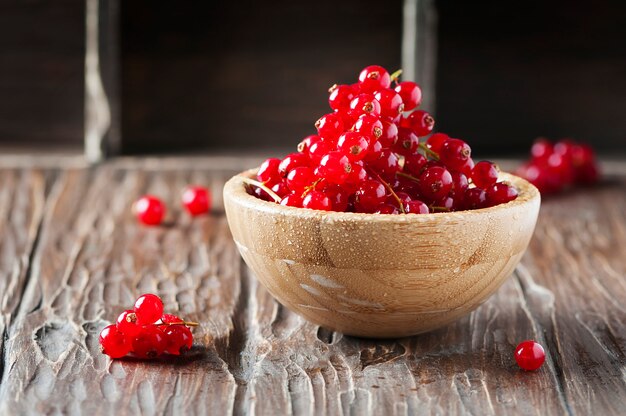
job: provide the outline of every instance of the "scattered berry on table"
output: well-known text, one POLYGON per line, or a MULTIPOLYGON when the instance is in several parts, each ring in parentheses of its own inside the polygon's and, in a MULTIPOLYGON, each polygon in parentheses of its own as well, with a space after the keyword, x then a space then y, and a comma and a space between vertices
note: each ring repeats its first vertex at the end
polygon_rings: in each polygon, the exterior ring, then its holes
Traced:
POLYGON ((527 340, 520 343, 515 350, 515 359, 519 367, 527 371, 531 371, 536 370, 541 367, 545 360, 545 352, 543 347, 537 342, 531 340, 527 340))
MULTIPOLYGON (((297 152, 289 154, 282 159, 271 158, 263 162, 257 174, 257 183, 250 183, 249 192, 261 199, 292 207, 347 212, 393 214, 422 214, 482 208, 509 202, 517 197, 517 190, 509 184, 498 182, 498 170, 494 164, 486 161, 474 163, 469 143, 440 132, 434 133, 435 121, 430 113, 421 108, 422 94, 420 86, 411 81, 399 81, 400 71, 391 74, 383 67, 371 65, 361 71, 356 83, 335 84, 329 90, 328 102, 332 112, 321 116, 315 124, 317 134, 307 136, 297 145, 297 152)), ((567 149, 559 147, 550 163, 564 163, 562 154, 569 154, 567 149)), ((571 159, 584 163, 590 158, 587 151, 575 151, 571 159)))
POLYGON ((187 211, 193 216, 201 215, 210 211, 211 207, 211 195, 208 189, 200 186, 188 186, 183 190, 182 197, 182 202, 187 211))
POLYGON ((162 222, 166 212, 165 204, 157 197, 150 195, 144 195, 133 204, 133 210, 138 219, 142 224, 151 226, 158 225, 162 222))

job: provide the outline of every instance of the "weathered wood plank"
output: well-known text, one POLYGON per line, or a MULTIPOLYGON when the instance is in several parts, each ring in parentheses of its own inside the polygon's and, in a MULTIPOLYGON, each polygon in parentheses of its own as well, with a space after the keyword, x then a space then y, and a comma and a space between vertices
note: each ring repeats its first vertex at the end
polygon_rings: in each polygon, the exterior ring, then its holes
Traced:
MULTIPOLYGON (((8 296, 17 312, 6 333, 3 382, 0 386, 0 413, 51 413, 282 414, 549 414, 619 414, 626 407, 625 356, 626 287, 623 249, 626 245, 626 178, 591 191, 579 191, 544 202, 535 238, 519 269, 491 299, 469 316, 441 330, 411 338, 381 341, 351 338, 316 327, 278 305, 258 283, 238 255, 221 209, 220 187, 226 177, 241 167, 234 162, 222 170, 198 163, 162 166, 157 162, 133 164, 129 158, 90 169, 76 168, 60 172, 49 193, 24 297, 8 296), (158 292, 167 306, 202 324, 195 331, 195 347, 187 357, 166 361, 109 360, 99 352, 97 337, 100 329, 133 301, 140 292, 158 292), (156 228, 139 227, 128 210, 134 198, 147 191, 164 197, 170 209, 167 226, 156 228), (216 198, 216 210, 211 216, 192 219, 180 211, 177 191, 188 183, 210 184, 216 198), (534 337, 548 347, 548 363, 534 374, 519 371, 511 358, 516 343, 534 337)), ((4 252, 27 234, 17 222, 13 234, 1 233, 4 252)), ((13 199, 32 207, 45 194, 31 192, 13 199)), ((0 190, 0 213, 6 213, 6 189, 28 189, 15 183, 0 190)), ((0 171, 3 178, 20 178, 18 171, 0 171)), ((24 175, 24 184, 37 182, 24 175)))

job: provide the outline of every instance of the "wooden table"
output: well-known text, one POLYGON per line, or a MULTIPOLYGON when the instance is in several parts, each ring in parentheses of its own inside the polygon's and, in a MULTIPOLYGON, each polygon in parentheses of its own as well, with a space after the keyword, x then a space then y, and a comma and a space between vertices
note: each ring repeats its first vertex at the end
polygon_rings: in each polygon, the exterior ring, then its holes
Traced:
POLYGON ((534 239, 516 272, 488 302, 459 322, 431 333, 405 339, 378 341, 352 338, 309 324, 276 303, 255 279, 238 255, 222 211, 221 186, 228 176, 258 160, 235 158, 155 159, 119 159, 92 168, 73 158, 14 158, 3 156, 0 160, 0 360, 0 414, 8 414, 284 414, 539 414, 614 415, 626 413, 626 182, 623 163, 615 165, 622 171, 594 189, 574 191, 544 201, 534 239), (187 356, 150 362, 128 359, 111 361, 99 352, 98 332, 142 292, 156 292, 163 297, 166 307, 202 324, 195 331, 195 346, 187 356), (167 225, 155 228, 140 227, 130 213, 130 203, 146 191, 164 197, 171 208, 167 225), (210 185, 216 198, 214 214, 193 220, 180 211, 178 191, 189 182, 210 185), (512 357, 515 344, 531 337, 546 346, 547 362, 539 371, 526 373, 517 369, 512 357))

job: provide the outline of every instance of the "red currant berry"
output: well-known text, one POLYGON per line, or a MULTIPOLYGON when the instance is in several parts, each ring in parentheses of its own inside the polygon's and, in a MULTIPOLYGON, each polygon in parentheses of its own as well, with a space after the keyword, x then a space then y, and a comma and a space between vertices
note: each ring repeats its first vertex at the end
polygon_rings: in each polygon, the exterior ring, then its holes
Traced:
POLYGON ((438 155, 441 151, 443 144, 450 138, 447 134, 441 133, 435 133, 428 138, 426 142, 427 147, 438 155))
POLYGON ((309 166, 310 162, 309 157, 304 153, 291 153, 286 156, 280 163, 278 169, 279 172, 282 177, 286 177, 289 172, 295 168, 301 166, 309 166))
POLYGON ((257 173, 257 180, 269 186, 273 185, 282 179, 278 171, 280 163, 280 159, 274 158, 267 158, 261 165, 257 173))
POLYGON ((408 214, 427 214, 429 213, 429 209, 427 205, 421 201, 417 200, 412 200, 410 201, 404 205, 405 212, 408 214))
POLYGON ((159 225, 165 216, 166 210, 164 203, 157 197, 150 195, 144 195, 133 204, 133 211, 139 222, 145 225, 159 225))
POLYGON ((302 153, 307 154, 309 153, 309 149, 312 144, 321 140, 321 138, 317 135, 310 135, 306 137, 298 144, 297 148, 298 152, 302 153))
POLYGON ((419 153, 414 153, 416 154, 406 155, 405 158, 403 170, 407 173, 416 177, 420 175, 423 169, 426 165, 427 161, 426 157, 419 153))
POLYGON ((355 88, 350 85, 340 85, 334 84, 329 90, 329 104, 332 109, 336 111, 347 112, 349 109, 350 103, 356 94, 355 88))
POLYGON ((172 355, 180 355, 180 354, 190 350, 193 344, 193 336, 189 328, 183 325, 171 325, 161 329, 165 335, 167 344, 165 351, 166 352, 172 355))
POLYGON ((177 316, 172 314, 167 314, 166 312, 161 318, 161 322, 168 324, 171 323, 184 323, 184 320, 177 316))
POLYGON ((404 81, 398 83, 395 88, 395 91, 398 92, 401 97, 404 104, 404 111, 410 111, 416 108, 420 105, 422 97, 422 93, 420 87, 415 83, 411 81, 404 81))
POLYGON ((380 103, 381 109, 381 115, 385 117, 389 117, 393 119, 399 115, 404 111, 404 106, 402 98, 398 93, 393 90, 389 89, 383 89, 375 93, 376 100, 380 103))
POLYGON ((463 173, 455 171, 451 172, 453 184, 451 192, 451 195, 463 197, 468 187, 468 181, 467 177, 463 173))
POLYGON ((392 179, 399 170, 400 172, 400 165, 399 160, 396 154, 389 149, 381 150, 379 158, 373 162, 371 162, 371 167, 375 169, 381 176, 388 179, 392 179))
POLYGON ((353 193, 356 189, 357 185, 367 178, 368 174, 367 173, 361 162, 353 162, 352 165, 352 169, 345 182, 342 186, 353 193))
POLYGON ((116 325, 118 330, 127 336, 131 338, 135 337, 141 330, 141 326, 137 324, 137 317, 134 310, 126 310, 119 315, 116 321, 116 325))
POLYGON ((396 142, 398 138, 398 128, 396 124, 392 120, 388 118, 381 119, 382 127, 382 134, 380 135, 379 140, 383 147, 392 147, 396 142))
POLYGON ((367 154, 369 147, 369 141, 367 137, 361 133, 348 131, 342 134, 339 138, 337 146, 338 151, 347 156, 350 161, 355 161, 362 160, 367 154))
POLYGON ((138 325, 146 325, 153 324, 163 316, 163 302, 157 295, 151 294, 144 294, 137 299, 134 305, 134 311, 136 315, 138 325))
POLYGON ((356 121, 353 127, 353 130, 374 138, 380 138, 383 133, 383 124, 381 121, 379 116, 372 114, 362 114, 356 121))
POLYGON ((332 145, 325 141, 319 139, 319 141, 312 143, 308 150, 308 154, 311 161, 311 165, 319 164, 323 156, 329 152, 334 149, 334 145, 332 145))
POLYGON ((433 202, 433 207, 437 207, 439 209, 443 211, 454 211, 457 209, 457 205, 458 205, 454 198, 450 196, 444 196, 444 197, 438 200, 433 202))
POLYGON ((182 201, 184 206, 191 215, 195 216, 207 213, 211 207, 211 194, 206 188, 198 186, 187 186, 182 193, 182 201))
POLYGON ((405 156, 416 154, 419 147, 419 139, 417 135, 410 129, 399 127, 398 132, 397 141, 393 148, 395 152, 396 152, 405 156))
POLYGON ((281 200, 280 204, 284 206, 298 207, 302 207, 302 198, 300 194, 301 193, 293 192, 286 196, 281 200))
POLYGON ((370 144, 369 151, 362 161, 367 162, 373 162, 377 160, 381 157, 381 153, 383 149, 383 147, 380 141, 378 140, 374 140, 370 142, 370 144))
POLYGON ((480 188, 468 188, 465 193, 463 207, 467 210, 484 208, 488 206, 486 192, 480 188))
POLYGON ((344 130, 344 123, 342 117, 337 113, 330 113, 323 116, 315 122, 315 126, 318 131, 318 135, 331 143, 336 143, 338 137, 344 130))
POLYGON ((485 189, 493 185, 497 182, 499 174, 499 169, 494 163, 486 161, 479 161, 474 167, 472 171, 472 181, 477 187, 485 189))
POLYGON ((563 186, 560 180, 559 175, 547 166, 545 165, 540 165, 536 163, 530 163, 522 166, 516 171, 517 174, 532 183, 543 194, 549 194, 557 192, 561 190, 563 186))
POLYGON ((385 203, 386 204, 379 205, 376 209, 374 213, 379 214, 389 214, 393 215, 398 214, 400 213, 399 209, 394 205, 385 203))
POLYGON ((373 115, 380 116, 381 112, 381 105, 375 98, 372 94, 359 94, 351 101, 350 106, 350 113, 353 118, 357 118, 364 114, 369 114, 373 115))
POLYGON ((148 359, 156 358, 164 352, 167 346, 167 340, 165 335, 159 327, 155 325, 148 325, 143 327, 141 332, 133 339, 132 346, 132 352, 140 358, 150 358, 148 359))
POLYGON ((458 139, 449 139, 443 143, 439 156, 440 161, 450 169, 454 170, 458 170, 463 167, 471 155, 471 149, 467 143, 458 139))
POLYGON ((369 93, 373 93, 380 90, 390 88, 391 80, 389 73, 383 67, 375 65, 371 65, 362 70, 359 75, 359 87, 362 92, 369 93))
POLYGON ((471 177, 473 169, 475 165, 473 160, 470 156, 466 161, 459 169, 458 167, 458 171, 462 172, 467 178, 471 177))
POLYGON ((331 201, 325 194, 319 191, 311 191, 306 194, 303 200, 302 206, 309 209, 329 211, 332 209, 331 201))
POLYGON ((312 169, 308 167, 301 166, 291 170, 287 176, 286 180, 289 190, 297 192, 302 192, 304 188, 308 186, 316 180, 315 176, 312 169))
POLYGON ((538 138, 533 144, 531 148, 531 155, 534 160, 542 161, 546 161, 551 154, 552 154, 554 150, 553 146, 551 142, 544 138, 538 138))
POLYGON ((277 183, 271 187, 271 190, 281 198, 285 196, 290 193, 290 190, 285 180, 282 181, 277 183))
POLYGON ((109 325, 102 330, 99 337, 102 352, 112 358, 120 358, 125 356, 131 351, 132 345, 129 337, 128 337, 117 329, 116 325, 109 325))
POLYGON ((493 206, 508 202, 514 200, 518 196, 518 192, 516 188, 504 183, 500 182, 493 185, 486 190, 487 196, 487 202, 488 206, 493 206))
POLYGON ((341 184, 345 183, 352 169, 350 159, 343 153, 339 151, 333 151, 324 156, 320 162, 319 169, 319 174, 326 179, 329 183, 341 184))
POLYGON ((435 124, 435 120, 428 112, 421 110, 416 110, 401 120, 401 127, 409 128, 413 130, 415 134, 421 137, 430 134, 433 129, 435 124))
POLYGON ((338 185, 334 184, 329 184, 324 188, 323 193, 330 199, 332 210, 334 211, 341 212, 345 212, 348 206, 349 196, 345 189, 338 185))
POLYGON ((519 367, 527 371, 533 371, 539 369, 545 361, 545 352, 542 346, 536 342, 531 340, 527 340, 520 343, 515 350, 515 359, 519 367))
POLYGON ((446 168, 439 166, 432 166, 425 169, 419 178, 421 194, 428 200, 433 201, 441 198, 447 195, 451 191, 453 184, 451 173, 446 168))
POLYGON ((358 212, 364 212, 368 213, 375 212, 378 206, 384 203, 386 199, 386 190, 384 185, 380 182, 376 180, 364 180, 359 186, 355 195, 355 207, 358 212))

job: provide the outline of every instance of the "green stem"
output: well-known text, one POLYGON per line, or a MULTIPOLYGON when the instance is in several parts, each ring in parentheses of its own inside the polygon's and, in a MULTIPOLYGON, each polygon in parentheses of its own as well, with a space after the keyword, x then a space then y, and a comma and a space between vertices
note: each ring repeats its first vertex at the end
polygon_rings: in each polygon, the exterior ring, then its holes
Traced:
POLYGON ((409 174, 402 172, 398 172, 397 175, 398 175, 405 178, 413 181, 417 183, 421 182, 419 180, 419 179, 409 174))
POLYGON ((398 77, 399 78, 403 71, 402 69, 398 69, 398 70, 391 74, 390 77, 392 82, 397 81, 398 77))
POLYGON ((375 172, 371 172, 377 177, 379 181, 383 183, 385 187, 386 187, 397 202, 400 210, 403 214, 406 214, 406 212, 402 203, 402 202, 393 189, 382 177, 375 172))
POLYGON ((419 143, 419 148, 424 151, 425 154, 435 160, 439 161, 440 159, 438 153, 435 152, 429 148, 427 146, 425 143, 419 143))

